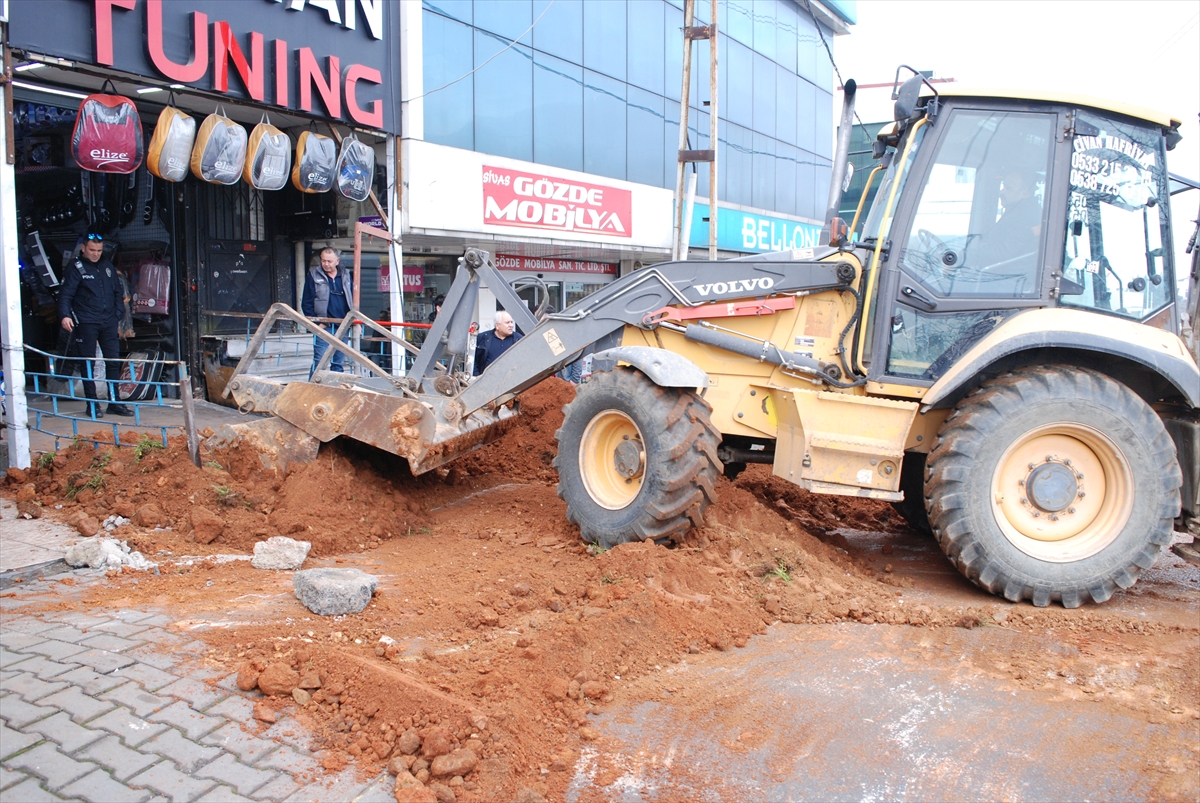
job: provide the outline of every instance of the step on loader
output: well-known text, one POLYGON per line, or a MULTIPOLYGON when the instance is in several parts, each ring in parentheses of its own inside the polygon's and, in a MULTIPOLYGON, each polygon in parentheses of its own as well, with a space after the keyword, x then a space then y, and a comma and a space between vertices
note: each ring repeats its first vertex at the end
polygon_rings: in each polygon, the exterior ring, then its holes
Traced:
MULTIPOLYGON (((975 584, 1008 600, 1075 607, 1131 586, 1180 530, 1200 515, 1200 370, 1180 337, 1184 302, 1177 297, 1166 154, 1179 140, 1177 120, 1140 108, 1062 95, 976 92, 896 74, 894 123, 874 143, 879 189, 869 210, 848 224, 829 216, 821 246, 723 261, 680 261, 653 265, 624 276, 561 312, 535 317, 480 249, 468 249, 443 307, 406 377, 388 375, 334 336, 320 335, 364 369, 366 377, 318 370, 310 382, 281 383, 236 371, 227 388, 242 409, 276 417, 253 436, 274 464, 314 457, 317 443, 348 436, 407 458, 415 475, 429 471, 499 436, 516 413, 512 399, 592 348, 595 373, 566 408, 558 438, 559 493, 584 540, 607 547, 633 540, 670 539, 701 523, 721 474, 733 478, 750 463, 770 464, 774 474, 812 492, 890 500, 913 526, 931 532, 955 566, 975 584), (489 288, 525 335, 476 378, 468 370, 480 283, 489 288)), ((848 140, 839 143, 829 209, 838 209, 848 140)), ((278 317, 304 318, 277 304, 255 337, 259 343, 278 317)), ((391 333, 353 309, 338 334, 357 320, 391 338, 391 333)))

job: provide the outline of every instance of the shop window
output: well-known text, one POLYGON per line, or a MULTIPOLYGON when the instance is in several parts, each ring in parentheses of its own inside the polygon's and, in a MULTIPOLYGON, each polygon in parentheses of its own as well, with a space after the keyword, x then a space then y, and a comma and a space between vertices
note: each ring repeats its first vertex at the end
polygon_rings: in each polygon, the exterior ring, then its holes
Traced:
MULTIPOLYGON (((664 4, 659 0, 628 0, 628 81, 631 85, 659 95, 664 94, 664 54, 661 46, 664 34, 664 4)), ((675 72, 676 83, 681 72, 675 72)), ((682 38, 677 32, 676 38, 682 38)))
POLYGON ((776 123, 776 77, 777 67, 771 60, 760 54, 754 54, 753 59, 753 80, 751 88, 753 105, 753 127, 757 133, 772 137, 777 136, 776 123))
POLYGON ((663 97, 630 87, 628 105, 627 180, 659 187, 664 186, 664 134, 663 97))
POLYGON ((609 0, 584 0, 584 67, 622 81, 626 80, 626 3, 609 0))
POLYGON ((583 4, 579 2, 564 2, 552 0, 534 0, 532 12, 534 19, 540 19, 533 31, 533 45, 536 50, 555 56, 577 65, 583 65, 583 4))
MULTIPOLYGON (((723 59, 720 63, 720 100, 722 105, 720 116, 735 124, 749 128, 753 126, 753 104, 754 60, 752 51, 746 46, 722 37, 719 55, 723 59)), ((730 16, 736 16, 731 9, 730 16)))
POLYGON ((786 68, 776 65, 776 94, 774 106, 775 122, 775 135, 780 141, 789 145, 797 145, 797 106, 798 78, 786 68))
POLYGON ((583 69, 557 58, 534 52, 534 162, 579 171, 583 170, 584 130, 583 69))
POLYGON ((598 291, 606 286, 604 283, 565 282, 563 286, 565 299, 565 308, 570 306, 581 300, 591 294, 598 291))
POLYGON ((814 152, 816 147, 816 125, 815 116, 817 100, 817 93, 815 87, 807 80, 800 79, 797 83, 797 145, 802 149, 809 152, 814 152))
POLYGON ((613 136, 613 131, 625 131, 627 107, 625 99, 626 85, 585 69, 584 74, 584 170, 589 173, 622 179, 626 176, 626 139, 620 136, 613 136))
POLYGON ((777 147, 775 185, 775 204, 773 208, 782 214, 793 215, 797 214, 797 185, 796 178, 798 150, 790 145, 779 143, 777 147))
POLYGON ((776 209, 776 195, 777 161, 775 156, 776 141, 768 136, 754 132, 753 139, 752 206, 762 209, 776 209))
POLYGON ((475 34, 475 61, 479 69, 475 74, 475 149, 482 152, 528 161, 533 159, 533 66, 532 51, 519 45, 506 49, 508 42, 497 36, 477 30, 475 34))
POLYGON ((474 89, 472 32, 469 27, 426 10, 423 14, 423 72, 424 92, 428 93, 424 99, 424 132, 427 140, 439 144, 466 149, 474 148, 473 96, 474 89))
POLYGON ((721 199, 734 204, 753 206, 753 156, 754 134, 750 130, 736 125, 728 124, 726 139, 727 144, 726 155, 720 174, 728 175, 726 190, 721 199))
POLYGON ((531 15, 532 7, 530 0, 485 0, 474 4, 474 25, 479 29, 497 34, 511 41, 515 40, 528 30, 533 20, 531 15))

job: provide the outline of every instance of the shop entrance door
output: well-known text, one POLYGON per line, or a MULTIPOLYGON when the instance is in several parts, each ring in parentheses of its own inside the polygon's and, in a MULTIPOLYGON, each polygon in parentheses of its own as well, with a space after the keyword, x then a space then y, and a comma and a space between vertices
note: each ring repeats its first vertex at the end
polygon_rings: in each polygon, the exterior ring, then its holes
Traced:
POLYGON ((237 315, 225 316, 219 313, 264 314, 273 302, 273 254, 269 242, 225 241, 209 241, 204 285, 204 335, 236 334, 257 328, 258 320, 237 315))

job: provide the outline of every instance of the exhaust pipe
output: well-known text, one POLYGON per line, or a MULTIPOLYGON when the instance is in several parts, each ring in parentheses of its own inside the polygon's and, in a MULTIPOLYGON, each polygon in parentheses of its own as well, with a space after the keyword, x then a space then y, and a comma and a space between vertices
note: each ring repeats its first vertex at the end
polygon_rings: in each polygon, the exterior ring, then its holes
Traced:
POLYGON ((857 86, 853 79, 848 79, 843 88, 844 102, 838 132, 837 148, 835 153, 827 206, 819 242, 822 246, 830 244, 833 219, 837 217, 849 168, 851 177, 853 169, 849 167, 848 158, 854 113, 855 99, 857 86))

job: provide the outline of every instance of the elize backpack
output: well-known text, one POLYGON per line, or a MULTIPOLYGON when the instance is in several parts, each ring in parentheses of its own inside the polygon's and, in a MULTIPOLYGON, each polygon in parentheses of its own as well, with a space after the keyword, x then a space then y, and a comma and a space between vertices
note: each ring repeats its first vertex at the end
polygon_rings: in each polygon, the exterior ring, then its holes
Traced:
POLYGON ((217 112, 208 116, 200 127, 191 156, 191 170, 196 177, 210 183, 229 185, 236 183, 242 176, 247 152, 247 134, 243 126, 217 112))
POLYGON ((111 87, 115 94, 115 87, 106 79, 100 93, 87 96, 81 104, 72 134, 72 156, 82 169, 95 172, 125 174, 133 173, 142 163, 144 151, 141 121, 135 105, 130 99, 114 94, 104 94, 105 88, 111 87))
POLYGON ((243 173, 244 180, 256 189, 265 190, 279 190, 286 184, 291 166, 291 142, 288 135, 269 123, 265 113, 261 121, 253 130, 249 138, 248 153, 243 173))
POLYGON ((295 163, 292 172, 292 184, 300 191, 306 193, 322 193, 333 189, 337 160, 337 148, 332 138, 323 136, 310 131, 305 131, 300 134, 297 144, 295 163))
POLYGON ((196 124, 194 119, 169 104, 160 114, 150 144, 147 159, 147 169, 152 175, 170 182, 180 182, 186 177, 196 134, 196 124))
POLYGON ((375 156, 374 150, 360 141, 352 134, 344 138, 336 168, 337 187, 343 196, 355 201, 365 201, 370 193, 374 176, 375 156))

